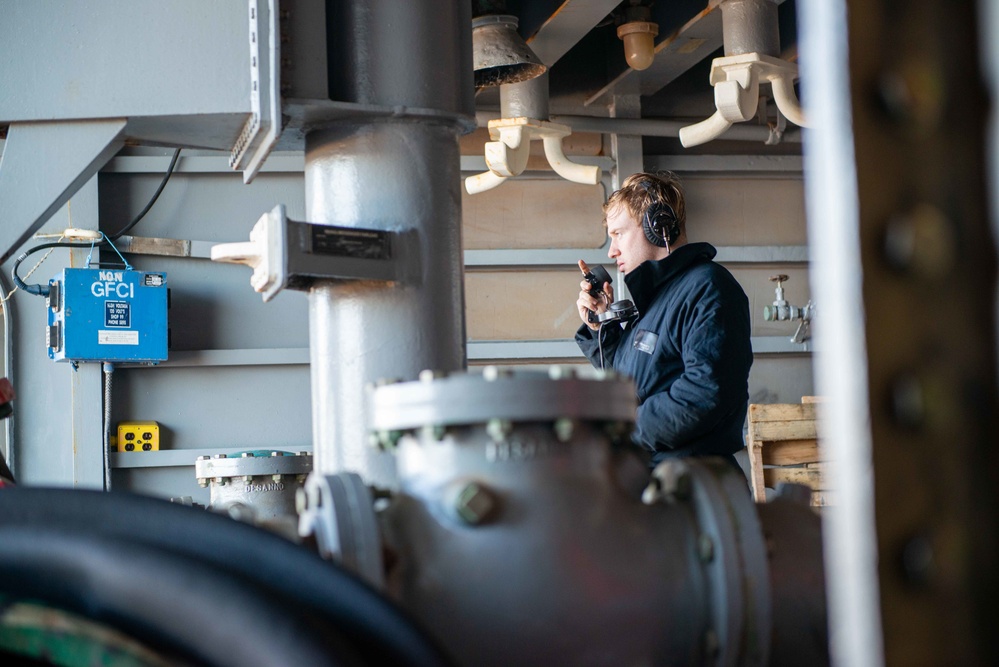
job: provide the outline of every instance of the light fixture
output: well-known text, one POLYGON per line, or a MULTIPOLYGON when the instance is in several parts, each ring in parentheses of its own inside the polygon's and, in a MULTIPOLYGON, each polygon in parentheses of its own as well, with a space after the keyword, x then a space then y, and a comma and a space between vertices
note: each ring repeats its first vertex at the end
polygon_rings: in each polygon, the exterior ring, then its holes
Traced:
POLYGON ((631 68, 637 70, 647 69, 652 63, 655 55, 654 50, 654 38, 659 32, 658 24, 651 21, 651 11, 649 6, 638 4, 633 4, 626 9, 625 22, 617 28, 617 36, 623 40, 626 61, 631 68))
POLYGON ((477 90, 485 87, 519 82, 531 79, 544 74, 547 68, 533 52, 517 31, 518 20, 515 16, 503 14, 489 14, 476 17, 472 20, 473 38, 473 65, 475 86, 477 90))

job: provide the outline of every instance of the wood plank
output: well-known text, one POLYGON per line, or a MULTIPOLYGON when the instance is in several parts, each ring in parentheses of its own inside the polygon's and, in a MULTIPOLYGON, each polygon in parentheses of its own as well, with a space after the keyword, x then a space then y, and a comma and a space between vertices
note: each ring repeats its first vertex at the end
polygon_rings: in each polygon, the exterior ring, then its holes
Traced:
POLYGON ((802 421, 784 421, 758 422, 750 421, 749 430, 752 439, 757 442, 766 441, 816 439, 817 435, 816 422, 812 419, 802 421))
POLYGON ((813 462, 820 460, 820 451, 815 440, 789 440, 785 441, 764 442, 761 451, 762 464, 769 465, 798 465, 813 462))
POLYGON ((801 402, 804 404, 809 404, 822 403, 826 401, 826 397, 820 396, 802 396, 801 402))
POLYGON ((812 468, 796 467, 778 467, 776 468, 765 468, 763 471, 765 485, 770 488, 775 488, 780 482, 789 483, 802 484, 819 491, 824 490, 823 481, 821 470, 812 468))
POLYGON ((749 409, 749 417, 750 423, 759 422, 816 420, 816 407, 814 403, 803 403, 801 404, 750 404, 749 409))
POLYGON ((765 488, 761 447, 751 445, 747 448, 748 452, 750 465, 750 477, 753 499, 755 503, 762 503, 766 501, 765 488))

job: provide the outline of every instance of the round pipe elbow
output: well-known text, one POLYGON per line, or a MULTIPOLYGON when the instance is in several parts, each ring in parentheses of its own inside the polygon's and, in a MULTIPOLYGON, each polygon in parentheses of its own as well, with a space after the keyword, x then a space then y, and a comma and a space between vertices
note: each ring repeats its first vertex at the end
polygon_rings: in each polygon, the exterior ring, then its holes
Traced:
POLYGON ((487 171, 479 174, 467 177, 464 181, 466 192, 471 195, 477 194, 496 187, 504 182, 507 177, 498 175, 491 171, 487 171))
POLYGON ((772 87, 775 103, 782 114, 791 122, 801 127, 807 127, 806 118, 800 103, 795 93, 793 85, 793 80, 789 77, 781 77, 772 80, 772 87))
POLYGON ((530 140, 521 136, 517 132, 516 139, 516 145, 511 145, 508 141, 515 141, 510 135, 505 135, 503 141, 493 141, 485 143, 484 155, 487 165, 491 171, 502 177, 510 177, 520 175, 526 167, 530 154, 530 140))
POLYGON ((577 183, 593 185, 599 183, 601 170, 598 166, 584 165, 570 161, 564 154, 562 147, 562 137, 544 137, 543 144, 546 157, 555 172, 564 179, 577 183))
POLYGON ((722 115, 720 111, 716 111, 712 116, 705 120, 695 124, 679 129, 679 138, 682 145, 688 148, 706 143, 719 137, 731 127, 732 123, 725 119, 722 115))

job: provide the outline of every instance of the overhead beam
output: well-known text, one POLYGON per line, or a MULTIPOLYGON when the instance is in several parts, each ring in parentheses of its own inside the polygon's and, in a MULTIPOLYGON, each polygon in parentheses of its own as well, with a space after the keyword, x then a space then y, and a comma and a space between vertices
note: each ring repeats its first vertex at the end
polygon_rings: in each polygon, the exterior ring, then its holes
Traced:
POLYGON ((619 4, 619 0, 565 0, 559 8, 550 16, 536 33, 527 40, 533 51, 545 65, 551 67, 615 8, 619 4))
POLYGON ((46 221, 58 210, 118 152, 124 143, 125 118, 102 120, 11 124, 0 163, 0 201, 3 205, 4 224, 0 225, 0 263, 4 262, 46 221))

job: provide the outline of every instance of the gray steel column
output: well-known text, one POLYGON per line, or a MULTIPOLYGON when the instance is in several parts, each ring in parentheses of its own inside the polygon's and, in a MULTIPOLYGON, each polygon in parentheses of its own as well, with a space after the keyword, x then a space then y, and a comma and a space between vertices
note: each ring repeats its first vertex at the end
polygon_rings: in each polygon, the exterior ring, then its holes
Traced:
POLYGON ((724 53, 726 57, 755 52, 778 57, 780 49, 777 6, 773 0, 728 0, 721 5, 722 14, 724 53))
POLYGON ((822 322, 816 326, 816 383, 822 396, 821 441, 829 454, 838 502, 825 514, 833 658, 836 665, 997 664, 999 648, 994 639, 999 539, 999 390, 996 379, 996 248, 987 208, 985 134, 989 101, 979 81, 978 2, 841 0, 801 3, 804 96, 816 128, 806 133, 805 166, 813 297, 822 305, 822 322))
POLYGON ((309 222, 411 232, 418 255, 419 279, 411 284, 372 282, 317 282, 309 292, 315 471, 323 474, 349 470, 360 473, 368 483, 395 486, 394 459, 368 445, 366 385, 384 378, 414 379, 422 369, 457 370, 466 367, 461 227, 460 162, 456 116, 473 114, 470 4, 434 0, 402 3, 388 0, 349 3, 326 3, 331 99, 342 101, 400 107, 401 118, 353 122, 313 132, 306 137, 306 214, 309 222), (405 117, 403 106, 434 110, 419 118, 405 117))
POLYGON ((522 82, 510 84, 504 84, 500 86, 500 105, 502 118, 510 118, 525 117, 543 120, 549 120, 549 77, 547 72, 539 76, 522 82))

